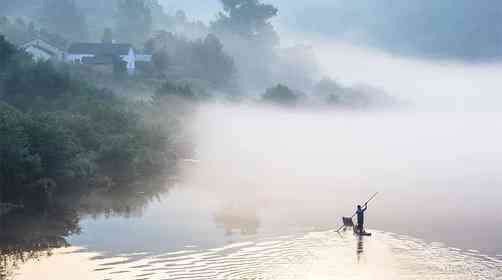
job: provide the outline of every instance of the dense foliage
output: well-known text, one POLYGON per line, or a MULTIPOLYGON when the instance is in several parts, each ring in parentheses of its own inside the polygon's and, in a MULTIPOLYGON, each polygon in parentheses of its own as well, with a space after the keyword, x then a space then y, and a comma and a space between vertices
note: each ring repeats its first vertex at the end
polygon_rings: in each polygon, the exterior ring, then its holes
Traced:
POLYGON ((270 20, 277 15, 278 9, 272 5, 260 3, 258 0, 221 0, 224 12, 220 12, 216 21, 212 22, 211 27, 215 33, 219 34, 224 33, 230 33, 237 34, 244 39, 248 40, 252 45, 259 45, 274 46, 279 42, 278 36, 270 20))
POLYGON ((294 105, 298 102, 299 96, 292 91, 291 89, 286 86, 280 84, 276 86, 268 89, 267 89, 265 93, 262 97, 263 101, 274 104, 279 105, 294 105))
POLYGON ((100 90, 92 86, 71 79, 64 68, 59 68, 49 63, 34 62, 26 55, 18 51, 0 36, 0 187, 0 192, 4 201, 28 203, 32 196, 27 194, 33 191, 38 192, 57 185, 55 193, 76 192, 81 186, 98 185, 107 187, 118 186, 124 182, 134 180, 155 172, 161 172, 175 156, 167 154, 170 139, 160 127, 147 124, 135 107, 107 90, 100 90))
POLYGON ((161 102, 164 97, 173 96, 179 97, 184 99, 188 99, 195 100, 199 99, 199 96, 191 89, 189 85, 185 84, 177 84, 167 81, 156 91, 156 93, 153 99, 157 102, 161 102))
POLYGON ((214 88, 228 88, 235 82, 236 70, 233 59, 223 51, 223 45, 217 37, 211 34, 207 35, 204 39, 200 39, 192 41, 180 36, 164 31, 159 31, 146 44, 145 48, 148 52, 153 53, 153 62, 157 71, 163 75, 177 79, 192 79, 204 81, 210 86, 214 88))

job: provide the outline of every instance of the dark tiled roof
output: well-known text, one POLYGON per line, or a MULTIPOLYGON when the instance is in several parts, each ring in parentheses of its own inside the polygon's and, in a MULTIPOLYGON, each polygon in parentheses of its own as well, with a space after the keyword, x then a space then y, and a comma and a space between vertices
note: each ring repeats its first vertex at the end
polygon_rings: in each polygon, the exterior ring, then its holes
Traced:
POLYGON ((129 44, 123 44, 101 43, 75 43, 70 46, 69 50, 69 54, 79 54, 102 55, 127 55, 129 51, 133 46, 129 44))
POLYGON ((37 48, 38 49, 52 56, 57 55, 54 52, 41 46, 37 45, 31 45, 26 47, 25 46, 25 50, 29 47, 37 48))

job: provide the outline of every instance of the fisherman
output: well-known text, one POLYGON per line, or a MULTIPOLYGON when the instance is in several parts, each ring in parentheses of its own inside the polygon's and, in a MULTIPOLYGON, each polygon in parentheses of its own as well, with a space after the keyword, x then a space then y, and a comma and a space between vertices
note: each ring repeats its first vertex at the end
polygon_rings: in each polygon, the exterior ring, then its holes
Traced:
POLYGON ((356 231, 358 234, 362 234, 365 233, 364 226, 364 213, 367 209, 367 203, 365 203, 363 209, 360 204, 359 206, 358 204, 356 213, 357 215, 357 224, 356 231))

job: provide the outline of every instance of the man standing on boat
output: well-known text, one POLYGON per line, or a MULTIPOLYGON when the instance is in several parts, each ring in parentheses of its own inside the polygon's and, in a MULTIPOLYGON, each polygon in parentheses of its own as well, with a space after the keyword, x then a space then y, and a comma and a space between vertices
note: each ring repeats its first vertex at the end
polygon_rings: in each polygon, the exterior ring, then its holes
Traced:
POLYGON ((359 206, 358 204, 356 213, 357 215, 357 223, 356 232, 359 234, 361 234, 365 233, 364 226, 364 213, 367 209, 367 204, 366 202, 363 209, 360 204, 359 206))

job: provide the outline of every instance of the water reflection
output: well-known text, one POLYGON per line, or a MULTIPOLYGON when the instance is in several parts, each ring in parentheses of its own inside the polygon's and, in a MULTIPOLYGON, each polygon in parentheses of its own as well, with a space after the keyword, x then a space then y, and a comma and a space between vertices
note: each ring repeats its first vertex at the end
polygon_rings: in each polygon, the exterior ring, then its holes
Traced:
POLYGON ((258 217, 256 208, 252 207, 236 206, 240 204, 233 204, 225 207, 218 211, 214 216, 214 222, 218 225, 223 227, 227 236, 233 235, 237 230, 242 236, 253 235, 257 235, 260 224, 258 217))
POLYGON ((15 270, 25 263, 33 259, 37 260, 51 255, 55 249, 69 247, 68 237, 81 234, 80 222, 83 217, 89 216, 95 219, 101 217, 108 218, 117 216, 128 218, 142 216, 147 205, 169 191, 172 182, 158 179, 142 182, 140 186, 131 184, 118 189, 101 190, 70 197, 59 197, 57 201, 42 209, 18 209, 0 215, 0 279, 8 279, 12 277, 15 270))
POLYGON ((156 178, 130 185, 114 190, 106 190, 93 192, 78 198, 78 212, 83 215, 89 215, 95 219, 102 217, 106 218, 115 217, 122 217, 126 218, 139 217, 143 216, 145 209, 151 202, 161 200, 163 196, 168 193, 171 188, 175 183, 173 177, 166 178, 156 178))
POLYGON ((359 263, 361 260, 361 258, 364 252, 364 243, 363 236, 358 236, 357 247, 356 253, 357 255, 357 259, 359 263))
POLYGON ((429 244, 417 239, 380 232, 375 232, 374 236, 363 241, 345 232, 342 237, 330 231, 266 238, 261 238, 209 249, 189 249, 161 254, 154 256, 138 254, 128 255, 118 255, 111 258, 102 258, 98 253, 74 252, 80 248, 58 250, 50 260, 32 261, 21 268, 16 280, 35 279, 41 275, 52 275, 50 279, 108 279, 112 280, 147 279, 153 280, 170 279, 222 279, 239 280, 254 279, 275 280, 336 279, 436 279, 440 280, 459 279, 494 280, 502 278, 502 261, 477 253, 462 251, 435 243, 429 244), (354 247, 360 248, 360 242, 364 242, 364 262, 359 262, 353 259, 354 247), (57 274, 52 274, 57 266, 57 274))
POLYGON ((68 245, 66 237, 73 234, 78 234, 80 231, 78 214, 74 211, 70 210, 62 211, 53 211, 49 213, 39 214, 28 213, 23 211, 17 211, 0 217, 0 279, 5 279, 12 276, 13 270, 25 262, 31 259, 38 259, 45 256, 50 256, 52 249, 64 247, 68 245))

